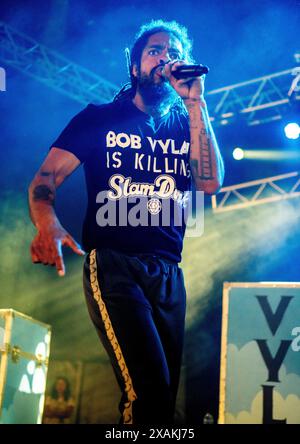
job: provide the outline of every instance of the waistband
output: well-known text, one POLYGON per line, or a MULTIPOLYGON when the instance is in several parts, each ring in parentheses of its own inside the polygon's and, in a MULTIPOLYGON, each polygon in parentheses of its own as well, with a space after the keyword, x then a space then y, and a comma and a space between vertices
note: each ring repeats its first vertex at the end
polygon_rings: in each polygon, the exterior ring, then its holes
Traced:
POLYGON ((95 248, 96 252, 105 251, 109 251, 116 254, 129 257, 130 258, 135 258, 135 257, 141 260, 146 259, 151 259, 155 260, 162 261, 167 264, 168 264, 179 267, 178 262, 173 261, 160 255, 157 255, 149 253, 139 253, 125 252, 114 249, 111 249, 106 247, 104 248, 95 248))

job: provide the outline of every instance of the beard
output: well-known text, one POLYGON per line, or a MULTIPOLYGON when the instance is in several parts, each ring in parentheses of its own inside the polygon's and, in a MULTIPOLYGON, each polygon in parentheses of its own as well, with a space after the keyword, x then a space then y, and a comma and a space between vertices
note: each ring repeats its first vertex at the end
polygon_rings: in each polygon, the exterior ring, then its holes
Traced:
POLYGON ((137 79, 137 88, 143 99, 144 103, 148 106, 156 108, 163 108, 172 106, 178 98, 178 96, 176 92, 167 80, 162 77, 156 83, 154 77, 156 68, 153 68, 149 75, 139 72, 137 79))

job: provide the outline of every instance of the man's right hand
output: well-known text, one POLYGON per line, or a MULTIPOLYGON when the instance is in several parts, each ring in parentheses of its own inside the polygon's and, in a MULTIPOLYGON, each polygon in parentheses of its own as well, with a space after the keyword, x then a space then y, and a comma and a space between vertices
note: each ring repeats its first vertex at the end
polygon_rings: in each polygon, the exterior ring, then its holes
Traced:
POLYGON ((45 160, 32 181, 29 188, 29 198, 30 216, 38 232, 31 244, 31 257, 33 263, 41 263, 48 265, 56 266, 59 276, 65 276, 65 267, 62 252, 62 246, 68 246, 77 254, 82 255, 86 254, 72 237, 61 225, 55 213, 54 206, 54 202, 56 190, 71 173, 79 166, 80 162, 78 158, 70 152, 54 147, 52 147, 45 160))
POLYGON ((59 276, 65 276, 65 268, 62 251, 62 246, 69 246, 77 255, 84 255, 85 253, 77 242, 73 238, 59 223, 55 223, 54 225, 45 227, 38 229, 38 233, 33 240, 30 247, 32 262, 35 263, 42 263, 45 265, 55 266, 59 276))

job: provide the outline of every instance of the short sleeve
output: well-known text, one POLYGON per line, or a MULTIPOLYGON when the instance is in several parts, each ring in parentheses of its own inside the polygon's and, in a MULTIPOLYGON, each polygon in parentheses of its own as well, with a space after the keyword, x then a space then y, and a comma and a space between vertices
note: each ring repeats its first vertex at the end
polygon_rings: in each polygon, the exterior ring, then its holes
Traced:
POLYGON ((90 104, 74 117, 71 120, 61 133, 57 139, 52 143, 51 148, 54 147, 68 151, 75 155, 80 161, 82 163, 86 160, 94 146, 95 138, 95 126, 99 118, 99 112, 100 106, 90 104))

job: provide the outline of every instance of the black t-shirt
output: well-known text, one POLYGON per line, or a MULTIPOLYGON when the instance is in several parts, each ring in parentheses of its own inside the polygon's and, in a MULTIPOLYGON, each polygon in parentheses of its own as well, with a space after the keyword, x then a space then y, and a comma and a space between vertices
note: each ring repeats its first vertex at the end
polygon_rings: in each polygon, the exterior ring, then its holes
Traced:
POLYGON ((163 117, 155 119, 139 110, 132 101, 126 99, 103 105, 89 105, 72 119, 52 146, 69 151, 75 155, 84 165, 88 196, 88 206, 83 228, 83 247, 87 252, 94 248, 111 248, 127 254, 140 253, 158 255, 175 262, 180 262, 186 225, 184 215, 191 186, 191 173, 189 165, 189 149, 190 141, 188 117, 186 113, 173 109, 163 117))

